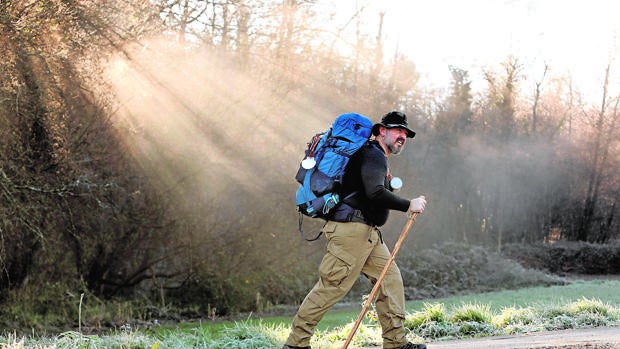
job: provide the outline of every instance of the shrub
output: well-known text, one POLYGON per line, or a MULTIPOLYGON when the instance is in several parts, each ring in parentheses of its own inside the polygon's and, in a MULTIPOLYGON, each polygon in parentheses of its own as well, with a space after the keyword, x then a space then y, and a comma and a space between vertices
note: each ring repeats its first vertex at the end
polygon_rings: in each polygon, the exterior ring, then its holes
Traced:
POLYGON ((459 333, 465 336, 475 336, 490 335, 495 332, 495 328, 491 324, 487 323, 483 323, 475 321, 465 321, 458 324, 459 333))
POLYGON ((510 244, 505 246, 504 251, 505 256, 515 259, 525 267, 543 270, 558 274, 570 273, 585 274, 620 274, 620 239, 607 244, 599 244, 584 242, 570 242, 562 241, 551 244, 541 245, 510 244))
POLYGON ((173 302, 177 307, 182 308, 192 305, 199 305, 198 315, 210 317, 237 313, 241 311, 248 311, 253 309, 255 305, 257 290, 248 282, 242 278, 227 278, 211 275, 205 275, 202 277, 196 278, 196 282, 188 282, 184 287, 174 290, 170 290, 167 295, 168 301, 173 302))
MULTIPOLYGON (((353 327, 354 323, 352 322, 344 326, 338 327, 326 333, 319 333, 314 340, 312 347, 324 348, 341 347, 344 342, 345 342, 353 327)), ((378 338, 381 338, 381 329, 377 326, 371 326, 362 323, 358 328, 352 340, 351 347, 363 347, 379 345, 378 338)))
POLYGON ((550 319, 548 323, 545 327, 546 330, 556 330, 569 329, 577 327, 576 322, 574 318, 570 316, 562 314, 557 316, 550 319))
POLYGON ((279 272, 246 273, 237 275, 219 275, 206 271, 197 273, 181 287, 166 291, 166 300, 185 312, 192 310, 190 314, 181 314, 187 317, 209 317, 234 316, 240 313, 255 312, 264 314, 282 312, 282 310, 289 312, 303 299, 312 286, 318 276, 316 265, 309 266, 300 262, 298 266, 279 272))
POLYGON ((414 329, 419 327, 426 323, 446 323, 448 320, 448 318, 444 304, 440 303, 425 303, 422 311, 415 312, 406 318, 405 323, 405 327, 410 329, 414 329))
POLYGON ((84 285, 78 282, 70 283, 63 283, 59 282, 38 284, 33 282, 17 290, 4 291, 5 305, 0 308, 0 327, 15 330, 18 334, 22 331, 26 333, 36 330, 55 333, 79 329, 81 327, 85 333, 95 333, 107 328, 120 326, 132 320, 136 321, 145 320, 145 305, 139 301, 125 301, 113 300, 103 301, 88 291, 84 285))
POLYGON ((217 342, 212 344, 212 348, 217 349, 234 349, 257 348, 273 348, 277 347, 278 343, 273 335, 274 329, 270 327, 267 332, 267 327, 263 325, 257 326, 244 323, 236 323, 235 326, 224 328, 222 335, 217 342))
POLYGON ((443 323, 432 321, 428 322, 424 322, 413 331, 420 336, 424 338, 434 338, 455 337, 459 337, 459 327, 453 324, 449 323, 443 323))
POLYGON ((407 299, 420 299, 437 298, 465 293, 485 292, 501 289, 515 289, 529 286, 563 284, 564 280, 537 270, 526 269, 516 262, 491 252, 480 246, 461 243, 448 242, 422 250, 415 254, 399 257, 398 262, 402 275, 407 299))
POLYGON ((490 305, 486 304, 479 304, 463 304, 456 309, 455 310, 451 320, 454 322, 468 322, 487 323, 492 320, 492 314, 490 309, 490 305))
POLYGON ((540 322, 540 315, 536 312, 534 308, 530 307, 522 308, 509 307, 503 309, 501 313, 493 319, 493 322, 496 327, 506 327, 510 325, 529 325, 540 322))
POLYGON ((606 316, 610 315, 609 314, 608 306, 605 306, 600 300, 594 299, 587 299, 585 297, 577 301, 571 303, 567 306, 569 314, 575 316, 583 313, 600 314, 606 316))

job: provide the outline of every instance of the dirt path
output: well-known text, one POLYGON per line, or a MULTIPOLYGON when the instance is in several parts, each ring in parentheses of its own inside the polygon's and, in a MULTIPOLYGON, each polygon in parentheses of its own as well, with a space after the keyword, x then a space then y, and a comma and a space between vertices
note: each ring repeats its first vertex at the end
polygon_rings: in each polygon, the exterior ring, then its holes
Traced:
MULTIPOLYGON (((506 349, 522 349, 526 348, 555 349, 593 348, 604 349, 620 348, 620 327, 596 327, 598 328, 579 329, 539 332, 521 335, 481 338, 477 339, 448 341, 427 343, 428 349, 506 349)), ((380 347, 373 347, 365 349, 380 349, 380 347)))

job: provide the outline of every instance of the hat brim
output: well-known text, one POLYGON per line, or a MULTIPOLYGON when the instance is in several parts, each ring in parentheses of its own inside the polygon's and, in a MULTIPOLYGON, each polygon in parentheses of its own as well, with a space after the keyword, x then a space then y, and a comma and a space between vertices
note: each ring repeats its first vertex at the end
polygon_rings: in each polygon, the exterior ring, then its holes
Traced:
POLYGON ((379 133, 379 127, 383 126, 384 127, 389 129, 392 128, 401 128, 406 130, 407 132, 407 138, 414 138, 416 134, 416 132, 415 132, 409 128, 400 124, 388 124, 378 123, 374 125, 373 124, 372 133, 376 137, 379 133))

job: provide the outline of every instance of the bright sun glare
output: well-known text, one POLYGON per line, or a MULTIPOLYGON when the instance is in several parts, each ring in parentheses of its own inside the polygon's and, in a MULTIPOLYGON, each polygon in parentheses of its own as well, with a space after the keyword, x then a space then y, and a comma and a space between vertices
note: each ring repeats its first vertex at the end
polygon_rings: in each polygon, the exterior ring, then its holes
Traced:
POLYGON ((348 0, 330 2, 347 21, 357 8, 362 10, 366 31, 374 35, 378 26, 378 12, 385 12, 383 31, 387 58, 397 49, 407 55, 417 66, 423 87, 446 87, 450 78, 448 67, 453 66, 468 70, 476 88, 476 79, 482 78, 482 69, 489 68, 495 69, 510 56, 517 58, 523 65, 525 74, 532 80, 541 76, 546 63, 554 76, 570 76, 578 88, 587 98, 600 99, 604 74, 607 65, 611 64, 613 77, 620 78, 619 69, 614 69, 615 60, 620 54, 620 25, 616 17, 620 10, 620 2, 604 0, 581 1, 573 0, 502 0, 438 0, 434 1, 412 0, 394 0, 374 1, 348 0))

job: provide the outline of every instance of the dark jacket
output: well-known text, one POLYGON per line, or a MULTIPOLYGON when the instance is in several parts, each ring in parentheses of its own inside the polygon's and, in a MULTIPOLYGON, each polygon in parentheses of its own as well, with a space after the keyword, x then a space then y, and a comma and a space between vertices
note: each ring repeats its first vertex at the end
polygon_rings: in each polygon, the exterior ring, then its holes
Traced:
POLYGON ((374 225, 381 226, 385 224, 389 215, 389 210, 396 210, 404 212, 408 210, 410 204, 410 200, 401 197, 393 193, 389 190, 389 181, 387 177, 388 171, 388 160, 380 146, 376 141, 371 141, 364 146, 352 156, 345 170, 341 194, 341 198, 345 198, 343 202, 361 211, 367 221, 374 225))

